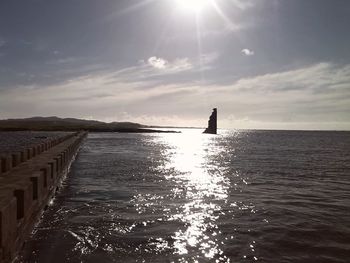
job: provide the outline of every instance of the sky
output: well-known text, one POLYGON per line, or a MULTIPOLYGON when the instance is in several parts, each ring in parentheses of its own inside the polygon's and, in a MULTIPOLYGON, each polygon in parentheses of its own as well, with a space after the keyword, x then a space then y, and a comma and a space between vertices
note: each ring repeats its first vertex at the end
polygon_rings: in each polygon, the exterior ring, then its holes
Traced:
POLYGON ((0 119, 45 116, 71 117, 107 121, 131 121, 149 125, 194 126, 205 127, 212 108, 218 107, 218 126, 222 128, 255 129, 309 129, 350 130, 350 1, 344 0, 131 0, 0 0, 0 119))

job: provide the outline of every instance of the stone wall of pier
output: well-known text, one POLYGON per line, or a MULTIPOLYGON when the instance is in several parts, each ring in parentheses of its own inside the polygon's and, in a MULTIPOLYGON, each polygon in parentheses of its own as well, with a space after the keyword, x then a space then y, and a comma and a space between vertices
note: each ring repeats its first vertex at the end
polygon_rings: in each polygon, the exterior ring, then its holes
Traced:
POLYGON ((67 171, 77 152, 82 141, 86 135, 86 132, 80 132, 71 134, 44 142, 33 147, 25 149, 20 152, 1 157, 0 166, 0 263, 4 263, 11 262, 15 257, 18 251, 23 245, 25 240, 30 234, 41 215, 41 213, 55 193, 67 171))

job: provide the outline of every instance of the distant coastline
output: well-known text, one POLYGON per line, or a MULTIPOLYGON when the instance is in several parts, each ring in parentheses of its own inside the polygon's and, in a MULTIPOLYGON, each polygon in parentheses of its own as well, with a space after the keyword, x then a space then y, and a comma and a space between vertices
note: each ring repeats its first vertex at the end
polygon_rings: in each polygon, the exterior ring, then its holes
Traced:
POLYGON ((87 120, 71 118, 60 118, 55 116, 53 117, 37 117, 18 119, 12 119, 0 120, 0 131, 78 131, 83 130, 91 132, 109 132, 132 133, 179 133, 178 131, 166 130, 160 130, 157 128, 166 128, 159 126, 155 127, 143 125, 138 123, 128 122, 117 122, 107 123, 99 121, 91 120, 87 120))

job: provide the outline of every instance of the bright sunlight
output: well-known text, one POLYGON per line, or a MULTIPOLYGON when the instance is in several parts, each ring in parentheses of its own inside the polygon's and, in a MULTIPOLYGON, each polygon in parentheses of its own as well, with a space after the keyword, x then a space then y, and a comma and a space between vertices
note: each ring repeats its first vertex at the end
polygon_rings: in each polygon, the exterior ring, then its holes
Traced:
POLYGON ((210 2, 210 0, 176 0, 178 6, 185 10, 190 11, 199 12, 205 8, 210 2))

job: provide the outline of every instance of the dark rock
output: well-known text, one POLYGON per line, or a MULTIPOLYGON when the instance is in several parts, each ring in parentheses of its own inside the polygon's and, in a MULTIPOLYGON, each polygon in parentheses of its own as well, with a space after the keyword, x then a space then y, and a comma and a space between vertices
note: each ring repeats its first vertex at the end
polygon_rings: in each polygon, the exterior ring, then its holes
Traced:
POLYGON ((214 108, 212 113, 210 117, 208 122, 208 126, 203 133, 212 134, 217 134, 217 108, 214 108))

